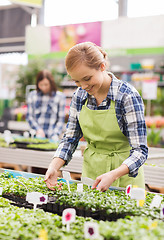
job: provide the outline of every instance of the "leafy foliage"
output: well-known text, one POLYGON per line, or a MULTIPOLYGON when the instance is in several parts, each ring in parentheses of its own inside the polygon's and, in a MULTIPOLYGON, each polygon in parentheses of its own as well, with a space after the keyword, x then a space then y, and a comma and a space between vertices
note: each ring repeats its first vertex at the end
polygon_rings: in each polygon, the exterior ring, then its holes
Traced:
POLYGON ((157 130, 153 125, 147 135, 148 146, 149 145, 151 147, 158 147, 156 146, 160 145, 160 143, 162 140, 161 134, 161 130, 157 130))
POLYGON ((25 99, 26 87, 28 85, 35 85, 36 77, 37 73, 41 70, 45 68, 45 64, 44 63, 41 59, 36 59, 38 60, 32 60, 26 65, 21 65, 19 70, 18 75, 16 86, 16 100, 20 103, 24 102, 27 100, 25 99))
MULTIPOLYGON (((160 218, 160 212, 159 208, 150 209, 150 204, 154 196, 155 195, 151 193, 147 193, 146 199, 143 207, 137 207, 136 201, 127 196, 124 191, 110 190, 105 191, 107 192, 101 192, 97 190, 93 190, 84 185, 84 192, 82 193, 77 192, 77 185, 74 183, 70 185, 71 192, 68 191, 67 185, 63 182, 62 189, 57 187, 55 192, 48 189, 45 182, 43 178, 40 177, 27 179, 22 177, 18 177, 18 179, 21 182, 28 188, 28 191, 37 191, 46 194, 55 198, 55 204, 68 205, 72 207, 79 208, 94 212, 99 211, 103 211, 109 215, 114 213, 117 214, 131 215, 140 216, 149 216, 154 219, 160 218)), ((8 177, 3 177, 3 173, 0 178, 0 183, 3 188, 3 193, 11 193, 17 196, 26 196, 27 193, 27 189, 17 181, 18 180, 10 175, 9 179, 8 177)), ((164 203, 164 196, 163 199, 164 203)))
POLYGON ((0 240, 31 240, 38 239, 41 230, 45 230, 48 236, 48 240, 84 240, 84 223, 87 221, 97 222, 99 229, 99 240, 105 239, 106 240, 160 240, 164 239, 164 222, 160 220, 153 220, 148 217, 128 217, 124 219, 120 219, 115 222, 110 222, 98 221, 88 218, 76 217, 75 222, 71 224, 69 233, 66 229, 66 226, 62 226, 62 218, 55 214, 47 213, 40 209, 37 209, 35 212, 32 210, 20 208, 10 205, 9 201, 2 198, 0 198, 0 240))

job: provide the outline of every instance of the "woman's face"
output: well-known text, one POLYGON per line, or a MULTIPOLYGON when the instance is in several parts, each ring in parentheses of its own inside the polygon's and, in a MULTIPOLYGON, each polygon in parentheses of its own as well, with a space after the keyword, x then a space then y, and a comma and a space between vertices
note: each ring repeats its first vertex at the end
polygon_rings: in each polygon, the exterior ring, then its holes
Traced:
POLYGON ((81 64, 72 70, 68 72, 72 79, 76 84, 79 88, 80 87, 85 90, 91 95, 97 94, 101 89, 103 85, 104 81, 104 76, 103 71, 104 73, 104 67, 100 67, 100 69, 98 70, 91 68, 87 67, 85 64, 81 64))
POLYGON ((42 93, 43 92, 45 94, 46 94, 50 93, 51 89, 51 86, 49 80, 46 78, 45 78, 38 83, 38 87, 42 93))

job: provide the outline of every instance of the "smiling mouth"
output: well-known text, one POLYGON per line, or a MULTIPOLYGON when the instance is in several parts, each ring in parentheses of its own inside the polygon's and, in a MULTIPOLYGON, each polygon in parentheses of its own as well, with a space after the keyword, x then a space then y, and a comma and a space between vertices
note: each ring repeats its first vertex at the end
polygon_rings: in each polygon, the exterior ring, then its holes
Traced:
POLYGON ((90 91, 92 90, 93 86, 89 89, 84 89, 89 92, 90 91))

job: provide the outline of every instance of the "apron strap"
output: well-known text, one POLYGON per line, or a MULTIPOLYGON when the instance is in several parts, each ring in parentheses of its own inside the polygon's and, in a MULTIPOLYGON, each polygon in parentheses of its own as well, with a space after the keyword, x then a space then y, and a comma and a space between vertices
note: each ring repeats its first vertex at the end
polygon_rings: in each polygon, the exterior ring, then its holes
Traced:
POLYGON ((84 106, 87 106, 88 101, 88 97, 85 102, 84 106))
MULTIPOLYGON (((115 101, 111 100, 110 101, 110 109, 115 109, 115 101)), ((88 102, 88 97, 85 101, 84 106, 87 106, 88 102)))
POLYGON ((129 149, 123 150, 117 150, 109 151, 106 149, 100 149, 96 148, 93 144, 87 144, 87 147, 93 151, 93 152, 105 155, 114 156, 116 154, 123 153, 127 153, 125 152, 130 153, 130 149, 131 149, 129 145, 129 149))

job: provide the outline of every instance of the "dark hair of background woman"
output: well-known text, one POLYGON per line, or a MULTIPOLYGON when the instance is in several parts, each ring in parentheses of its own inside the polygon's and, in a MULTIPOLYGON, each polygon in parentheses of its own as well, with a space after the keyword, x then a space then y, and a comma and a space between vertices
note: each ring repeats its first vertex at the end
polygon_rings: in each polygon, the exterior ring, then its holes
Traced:
POLYGON ((40 90, 38 86, 38 83, 44 79, 45 78, 49 80, 51 88, 50 93, 51 96, 52 92, 56 92, 57 91, 57 87, 53 76, 52 73, 47 70, 43 70, 39 72, 38 73, 36 77, 36 88, 38 93, 40 90))

